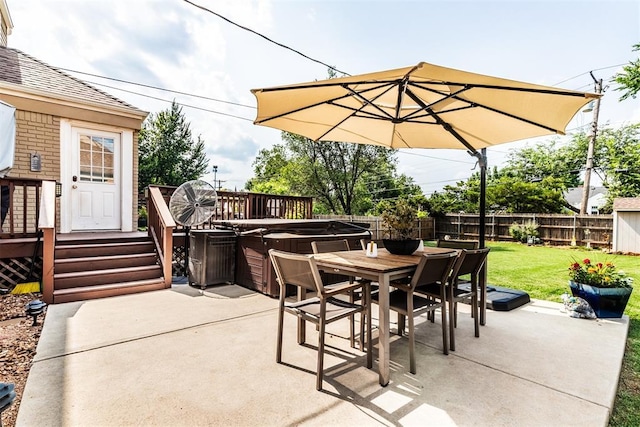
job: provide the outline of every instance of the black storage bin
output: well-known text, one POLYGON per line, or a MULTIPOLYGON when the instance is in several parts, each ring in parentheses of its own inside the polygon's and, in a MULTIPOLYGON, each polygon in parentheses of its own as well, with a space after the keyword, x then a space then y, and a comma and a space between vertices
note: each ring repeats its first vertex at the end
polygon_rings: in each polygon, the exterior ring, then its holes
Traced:
POLYGON ((212 285, 235 282, 235 265, 236 235, 234 231, 213 229, 211 230, 191 230, 189 237, 189 284, 196 286, 204 287, 212 285))

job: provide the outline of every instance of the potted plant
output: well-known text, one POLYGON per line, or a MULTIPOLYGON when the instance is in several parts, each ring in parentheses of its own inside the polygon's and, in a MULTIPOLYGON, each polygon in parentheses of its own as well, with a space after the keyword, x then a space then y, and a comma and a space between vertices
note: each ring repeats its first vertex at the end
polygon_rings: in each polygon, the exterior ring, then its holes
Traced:
POLYGON ((632 291, 633 278, 629 277, 622 271, 617 270, 613 262, 604 262, 593 263, 586 257, 582 262, 574 261, 569 268, 570 279, 569 284, 573 295, 585 299, 591 306, 599 318, 621 318, 632 291))
POLYGON ((140 206, 138 210, 138 227, 139 229, 143 229, 147 227, 148 216, 146 207, 144 206, 140 206))
POLYGON ((401 199, 396 199, 396 201, 389 204, 385 207, 381 214, 383 225, 387 231, 388 238, 383 239, 384 248, 394 254, 405 255, 412 254, 419 246, 420 240, 414 238, 414 229, 418 218, 417 209, 409 204, 407 200, 401 199))

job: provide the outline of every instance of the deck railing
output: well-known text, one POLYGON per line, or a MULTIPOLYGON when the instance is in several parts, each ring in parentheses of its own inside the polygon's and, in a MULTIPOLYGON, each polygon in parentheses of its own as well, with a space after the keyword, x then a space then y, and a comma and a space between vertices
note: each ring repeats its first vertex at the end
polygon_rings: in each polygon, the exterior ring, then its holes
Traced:
POLYGON ((148 214, 148 234, 154 240, 163 269, 163 276, 167 287, 171 286, 172 274, 173 240, 173 231, 176 226, 176 224, 172 217, 159 187, 149 187, 147 204, 148 214))
POLYGON ((42 286, 43 300, 49 304, 53 304, 54 278, 54 262, 55 240, 56 208, 56 183, 52 181, 43 181, 41 194, 42 198, 39 207, 38 217, 39 219, 38 226, 42 233, 42 286))
MULTIPOLYGON (((213 221, 220 220, 247 219, 279 218, 286 219, 309 219, 313 217, 312 209, 313 197, 307 197, 280 195, 246 192, 235 192, 219 190, 217 194, 217 205, 216 210, 210 219, 204 223, 191 228, 198 229, 207 229, 212 227, 213 221)), ((149 189, 156 188, 162 195, 167 205, 171 196, 177 187, 169 186, 150 186, 149 189)), ((149 196, 146 203, 149 205, 149 196)))
POLYGON ((43 181, 39 179, 27 178, 12 178, 6 177, 0 179, 1 196, 0 207, 2 214, 0 218, 1 224, 0 238, 14 238, 33 237, 37 236, 38 230, 38 222, 40 211, 40 194, 43 181))

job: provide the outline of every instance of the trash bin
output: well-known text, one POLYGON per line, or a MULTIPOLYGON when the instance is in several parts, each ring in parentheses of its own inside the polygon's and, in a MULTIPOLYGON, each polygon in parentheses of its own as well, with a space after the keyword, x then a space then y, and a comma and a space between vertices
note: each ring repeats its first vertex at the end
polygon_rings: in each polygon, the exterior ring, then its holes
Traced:
POLYGON ((235 258, 236 236, 235 232, 228 230, 191 230, 189 238, 189 284, 203 288, 212 285, 227 283, 233 283, 235 279, 235 258))

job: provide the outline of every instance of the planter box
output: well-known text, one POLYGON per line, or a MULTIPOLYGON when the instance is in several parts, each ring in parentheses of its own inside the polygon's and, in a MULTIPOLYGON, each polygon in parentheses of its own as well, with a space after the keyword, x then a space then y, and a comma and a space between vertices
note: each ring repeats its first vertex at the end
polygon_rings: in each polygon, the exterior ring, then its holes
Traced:
POLYGON ((601 288, 569 281, 569 285, 573 296, 585 299, 593 309, 598 318, 621 318, 632 291, 632 288, 601 288))

